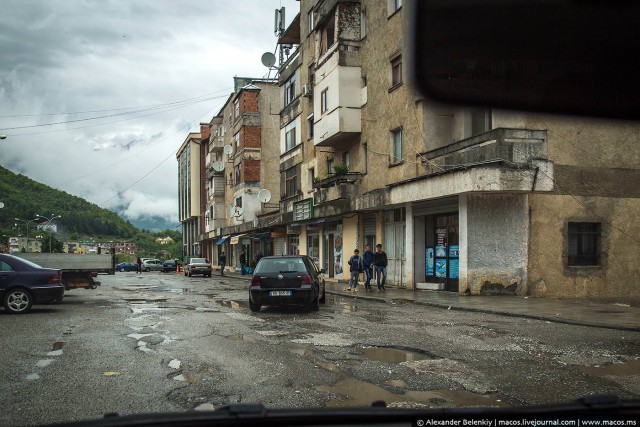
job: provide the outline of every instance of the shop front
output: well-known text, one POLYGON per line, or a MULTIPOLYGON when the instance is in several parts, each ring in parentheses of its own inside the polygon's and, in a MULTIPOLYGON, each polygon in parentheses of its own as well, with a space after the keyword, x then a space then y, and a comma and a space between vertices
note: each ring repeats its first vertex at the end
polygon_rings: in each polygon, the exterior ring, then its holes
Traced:
POLYGON ((330 278, 343 279, 343 269, 345 264, 343 246, 342 220, 335 221, 327 221, 324 226, 323 263, 323 267, 330 278))

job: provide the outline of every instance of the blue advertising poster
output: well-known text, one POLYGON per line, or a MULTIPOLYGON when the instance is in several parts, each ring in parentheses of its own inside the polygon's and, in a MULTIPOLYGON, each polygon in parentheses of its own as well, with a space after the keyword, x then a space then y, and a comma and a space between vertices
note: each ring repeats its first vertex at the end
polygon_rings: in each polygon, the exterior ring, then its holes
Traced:
POLYGON ((426 276, 434 276, 434 268, 435 264, 434 255, 434 249, 432 248, 426 248, 426 276))
POLYGON ((450 259, 449 262, 449 278, 454 279, 458 279, 459 277, 459 259, 455 258, 457 259, 450 259))
POLYGON ((449 248, 449 257, 459 257, 459 246, 457 245, 451 245, 449 248))
POLYGON ((447 276, 446 272, 447 268, 446 263, 447 265, 447 263, 446 259, 437 259, 435 262, 435 276, 441 278, 446 278, 447 276))
POLYGON ((437 245, 435 251, 435 256, 438 257, 446 257, 446 247, 443 245, 437 245))

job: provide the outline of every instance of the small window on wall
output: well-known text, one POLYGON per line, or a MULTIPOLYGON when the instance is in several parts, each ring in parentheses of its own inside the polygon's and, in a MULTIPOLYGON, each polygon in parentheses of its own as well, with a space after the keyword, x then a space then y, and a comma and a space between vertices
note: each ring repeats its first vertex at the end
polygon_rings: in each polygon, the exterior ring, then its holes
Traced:
POLYGON ((328 87, 321 92, 320 102, 321 104, 321 113, 323 113, 327 112, 328 108, 328 87))
POLYGON ((403 83, 402 66, 402 54, 397 54, 390 59, 390 81, 391 85, 390 90, 398 86, 403 83))
POLYGON ((568 266, 596 266, 600 265, 601 223, 584 223, 570 222, 568 225, 568 266))
POLYGON ((399 128, 391 131, 391 140, 390 163, 391 165, 400 164, 403 160, 403 139, 402 128, 399 128))
POLYGON ((235 205, 236 207, 241 208, 242 206, 242 197, 239 197, 235 199, 235 205))
POLYGON ((239 117, 240 113, 239 104, 239 99, 236 99, 234 102, 234 112, 235 118, 239 117))
POLYGON ((366 174, 368 169, 368 146, 365 142, 365 144, 362 144, 362 154, 363 166, 363 170, 362 172, 366 174))
POLYGON ((402 7, 402 0, 387 0, 388 2, 388 9, 389 15, 392 15, 402 7))

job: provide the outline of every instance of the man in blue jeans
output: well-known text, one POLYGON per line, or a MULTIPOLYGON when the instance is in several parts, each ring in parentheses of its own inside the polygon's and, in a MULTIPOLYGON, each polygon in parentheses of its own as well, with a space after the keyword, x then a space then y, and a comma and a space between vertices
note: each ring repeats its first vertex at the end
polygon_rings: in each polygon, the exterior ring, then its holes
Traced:
POLYGON ((384 286, 386 281, 387 274, 386 270, 388 262, 387 255, 382 249, 382 245, 380 243, 376 245, 376 252, 374 255, 374 264, 376 269, 377 275, 377 282, 378 290, 385 290, 384 286), (380 280, 382 275, 382 283, 380 280))
POLYGON ((365 246, 365 251, 363 255, 363 264, 365 276, 365 291, 371 291, 371 286, 370 282, 372 277, 373 277, 374 255, 369 244, 365 246))

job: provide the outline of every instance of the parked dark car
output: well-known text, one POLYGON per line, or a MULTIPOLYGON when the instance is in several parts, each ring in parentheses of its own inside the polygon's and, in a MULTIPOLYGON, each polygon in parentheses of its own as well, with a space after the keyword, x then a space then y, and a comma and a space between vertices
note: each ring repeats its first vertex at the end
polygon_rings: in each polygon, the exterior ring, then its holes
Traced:
POLYGON ((211 277, 212 273, 212 265, 207 259, 203 258, 190 258, 189 262, 185 265, 185 269, 184 274, 187 276, 191 276, 195 274, 201 274, 206 277, 211 277))
POLYGON ((28 312, 34 303, 61 302, 64 296, 64 287, 61 283, 61 271, 56 269, 44 268, 27 260, 6 254, 0 254, 0 299, 5 309, 12 314, 20 314, 28 312))
POLYGON ((123 262, 116 265, 116 271, 125 272, 137 271, 138 269, 138 265, 134 263, 128 262, 123 262))
POLYGON ((164 273, 171 272, 175 272, 177 269, 177 265, 178 265, 176 260, 167 260, 163 262, 162 267, 162 272, 164 273))
POLYGON ((324 304, 326 300, 325 291, 325 282, 321 275, 325 271, 319 269, 311 258, 305 255, 297 255, 293 256, 275 256, 263 257, 256 267, 249 290, 249 303, 251 311, 258 312, 263 305, 287 305, 291 304, 307 306, 311 311, 319 311, 319 304, 324 304))

